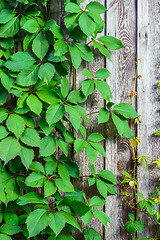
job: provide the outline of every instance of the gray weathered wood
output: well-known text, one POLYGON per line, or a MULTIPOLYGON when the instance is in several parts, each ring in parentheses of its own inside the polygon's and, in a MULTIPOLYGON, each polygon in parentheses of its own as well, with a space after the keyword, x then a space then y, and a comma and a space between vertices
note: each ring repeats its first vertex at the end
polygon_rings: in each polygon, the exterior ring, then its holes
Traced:
MULTIPOLYGON (((138 149, 138 153, 143 155, 148 154, 151 158, 147 169, 146 171, 142 165, 138 169, 138 190, 144 194, 145 198, 151 197, 150 196, 151 191, 155 189, 155 185, 158 179, 158 171, 156 171, 151 164, 151 162, 159 157, 159 138, 154 136, 153 133, 159 129, 159 100, 158 96, 159 94, 159 90, 157 86, 158 76, 157 68, 159 60, 159 56, 160 46, 159 42, 160 40, 160 34, 159 30, 160 24, 160 2, 157 0, 146 0, 145 2, 138 0, 138 31, 137 35, 138 47, 138 57, 143 61, 139 65, 139 69, 138 74, 142 75, 142 79, 138 79, 137 96, 138 100, 137 104, 138 114, 140 114, 142 122, 139 126, 138 130, 138 134, 141 138, 141 144, 138 149)), ((153 228, 153 222, 149 218, 144 216, 144 214, 139 214, 140 217, 145 224, 143 228, 143 237, 154 237, 153 228)))
MULTIPOLYGON (((135 1, 125 0, 107 0, 107 7, 108 10, 107 15, 107 20, 106 24, 107 28, 107 35, 110 35, 120 39, 126 48, 116 51, 112 51, 112 62, 107 60, 107 68, 111 73, 111 75, 107 81, 110 85, 112 90, 113 96, 113 102, 117 103, 122 102, 126 102, 131 103, 131 97, 128 95, 133 88, 134 82, 135 69, 136 47, 136 8, 135 1)), ((122 139, 118 138, 114 127, 111 123, 106 125, 106 135, 107 139, 106 144, 106 151, 107 157, 106 159, 105 168, 111 170, 117 177, 119 184, 122 179, 121 171, 128 171, 133 168, 132 155, 129 141, 123 137, 122 139)), ((106 207, 106 212, 109 216, 111 218, 111 222, 106 229, 105 234, 105 239, 116 240, 128 239, 126 240, 132 239, 124 230, 124 225, 128 218, 128 212, 129 210, 122 199, 120 192, 120 188, 117 188, 117 196, 109 196, 107 200, 106 207)))

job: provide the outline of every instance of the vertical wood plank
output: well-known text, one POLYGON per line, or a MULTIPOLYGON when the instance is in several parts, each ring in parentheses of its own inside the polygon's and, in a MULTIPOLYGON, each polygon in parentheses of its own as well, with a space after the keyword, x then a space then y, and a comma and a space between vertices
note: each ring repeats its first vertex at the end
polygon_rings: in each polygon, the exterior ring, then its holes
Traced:
MULTIPOLYGON (((159 129, 159 111, 158 113, 159 105, 159 89, 157 88, 158 74, 157 70, 158 62, 160 61, 159 56, 160 46, 159 42, 160 38, 159 28, 160 24, 160 1, 156 0, 146 0, 145 2, 138 0, 138 32, 137 36, 138 46, 138 57, 143 61, 139 65, 139 69, 138 74, 142 75, 142 79, 138 79, 138 86, 137 93, 138 101, 137 105, 138 109, 138 114, 140 114, 142 122, 138 129, 138 134, 141 138, 141 144, 138 149, 138 153, 143 155, 148 154, 151 158, 147 169, 146 171, 142 165, 138 169, 138 191, 143 193, 146 198, 150 197, 151 190, 154 190, 156 182, 158 181, 158 174, 151 164, 151 162, 159 157, 159 138, 154 136, 153 133, 159 129)), ((144 223, 142 237, 154 237, 154 231, 153 222, 149 218, 144 216, 146 214, 139 214, 140 218, 144 223)))
MULTIPOLYGON (((81 83, 85 78, 82 74, 83 68, 87 68, 88 69, 94 74, 99 68, 103 68, 105 64, 104 59, 101 54, 97 51, 94 51, 95 59, 93 64, 89 63, 85 64, 84 62, 81 67, 78 69, 76 77, 76 88, 80 88, 79 87, 81 83)), ((92 95, 88 97, 87 102, 84 106, 87 113, 97 112, 100 108, 104 106, 104 103, 102 95, 97 91, 95 91, 92 95)), ((88 117, 88 118, 90 122, 88 123, 85 122, 83 125, 87 128, 87 135, 89 135, 94 132, 99 132, 103 135, 104 135, 103 130, 103 126, 98 125, 98 114, 93 114, 88 117)), ((92 163, 91 162, 88 158, 84 150, 79 156, 76 156, 76 160, 78 161, 78 165, 80 166, 80 175, 83 176, 87 176, 91 174, 90 169, 89 171, 88 165, 92 163)), ((88 178, 83 178, 82 176, 82 188, 83 190, 86 194, 88 201, 91 197, 95 195, 99 195, 99 194, 94 187, 89 188, 88 183, 88 178)), ((105 236, 103 234, 104 230, 103 226, 98 219, 94 217, 90 223, 86 226, 93 228, 101 234, 102 238, 105 236)), ((102 155, 98 154, 98 157, 94 165, 95 165, 96 172, 97 172, 104 169, 104 159, 102 155)), ((82 5, 84 10, 85 6, 92 0, 88 0, 81 4, 82 5)), ((104 5, 106 1, 102 0, 97 1, 104 5)), ((82 239, 78 236, 76 236, 76 239, 82 239)), ((103 20, 105 19, 104 15, 102 15, 103 20)), ((97 209, 103 210, 103 208, 99 208, 97 209)), ((92 49, 94 48, 90 45, 92 49)))
MULTIPOLYGON (((125 48, 117 51, 112 52, 112 62, 107 60, 107 68, 111 73, 108 82, 111 87, 113 95, 113 102, 117 103, 122 102, 126 102, 131 103, 131 97, 128 95, 133 88, 134 82, 135 69, 136 49, 136 1, 124 0, 107 0, 107 10, 108 8, 107 17, 107 34, 115 37, 121 40, 125 48)), ((106 146, 106 152, 107 156, 105 164, 106 169, 111 170, 117 177, 118 183, 120 183, 122 179, 121 171, 128 171, 133 169, 132 152, 131 154, 130 143, 127 139, 118 137, 114 127, 111 123, 106 125, 106 135, 107 139, 106 146)), ((106 229, 105 234, 105 239, 116 240, 120 240, 124 239, 128 240, 132 238, 124 231, 124 225, 128 218, 128 214, 129 210, 122 199, 120 192, 120 188, 117 188, 117 196, 109 196, 107 200, 106 209, 106 213, 110 216, 111 222, 106 229)))

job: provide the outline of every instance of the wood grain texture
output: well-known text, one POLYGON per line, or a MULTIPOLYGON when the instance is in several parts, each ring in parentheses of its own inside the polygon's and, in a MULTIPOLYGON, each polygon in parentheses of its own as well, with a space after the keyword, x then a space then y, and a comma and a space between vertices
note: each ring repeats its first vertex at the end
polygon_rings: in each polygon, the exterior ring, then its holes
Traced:
MULTIPOLYGON (((124 0, 108 0, 107 3, 107 10, 108 8, 106 24, 107 28, 107 35, 110 35, 120 39, 126 48, 116 51, 112 51, 112 62, 107 61, 107 68, 111 73, 111 75, 107 81, 110 85, 112 90, 113 96, 113 102, 117 103, 122 102, 126 102, 131 103, 131 97, 128 95, 133 88, 134 82, 135 69, 136 47, 136 1, 124 0)), ((122 179, 122 175, 121 171, 128 171, 133 169, 132 154, 130 147, 129 139, 122 138, 122 139, 118 137, 112 122, 108 123, 110 124, 106 124, 106 150, 107 158, 105 164, 105 168, 111 170, 117 177, 119 184, 122 179)), ((105 232, 105 239, 116 240, 128 240, 132 238, 123 230, 125 222, 128 220, 128 212, 129 210, 122 199, 119 188, 117 188, 117 196, 109 196, 107 200, 106 207, 106 212, 111 219, 111 224, 107 228, 105 232)), ((131 191, 129 198, 133 197, 131 191)), ((123 189, 123 191, 128 190, 128 185, 126 187, 127 189, 123 189)))
MULTIPOLYGON (((140 0, 138 0, 138 32, 137 36, 138 46, 138 57, 143 61, 139 65, 139 69, 138 74, 142 75, 142 79, 139 79, 137 89, 138 104, 137 102, 138 113, 141 117, 142 122, 138 129, 138 134, 141 138, 141 144, 138 149, 138 153, 143 155, 148 154, 151 158, 147 170, 145 170, 141 165, 138 170, 138 190, 143 193, 146 198, 150 197, 151 190, 154 190, 156 183, 158 179, 158 173, 151 163, 151 162, 159 157, 159 137, 156 137, 152 134, 160 128, 159 113, 158 109, 160 104, 159 99, 159 90, 157 87, 157 81, 160 76, 157 70, 158 63, 160 60, 159 56, 160 46, 159 42, 160 40, 160 1, 156 0, 146 0, 145 4, 140 0)), ((143 237, 153 237, 154 233, 153 222, 147 217, 143 217, 140 213, 139 215, 143 222, 144 221, 143 233, 143 237)))

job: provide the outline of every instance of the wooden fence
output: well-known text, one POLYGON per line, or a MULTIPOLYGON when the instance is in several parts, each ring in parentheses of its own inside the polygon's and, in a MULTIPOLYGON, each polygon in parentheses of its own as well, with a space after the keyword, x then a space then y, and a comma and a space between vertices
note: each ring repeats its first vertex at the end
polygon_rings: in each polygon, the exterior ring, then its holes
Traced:
MULTIPOLYGON (((113 96, 113 101, 117 103, 122 102, 126 102, 131 103, 131 98, 130 93, 134 86, 136 63, 137 59, 141 59, 142 63, 139 63, 138 74, 143 77, 138 80, 136 88, 137 96, 134 102, 134 106, 140 116, 142 123, 134 129, 135 134, 140 137, 141 143, 138 148, 137 154, 147 154, 151 157, 146 171, 143 166, 138 167, 137 171, 138 183, 138 191, 142 192, 146 198, 154 188, 154 184, 158 179, 158 170, 152 167, 151 162, 159 157, 159 139, 152 134, 160 128, 159 123, 159 90, 157 86, 159 70, 158 68, 160 44, 159 42, 160 38, 159 32, 160 22, 160 1, 156 0, 98 0, 108 9, 107 13, 102 16, 106 24, 106 28, 103 34, 114 36, 120 39, 126 48, 124 49, 112 52, 112 62, 104 59, 99 53, 95 51, 96 58, 94 64, 83 65, 76 73, 76 88, 78 88, 83 79, 82 74, 83 67, 87 67, 93 73, 101 67, 106 67, 112 73, 108 80, 112 90, 113 96)), ((117 177, 119 183, 122 179, 122 175, 121 171, 132 171, 133 167, 132 152, 130 146, 130 141, 124 138, 120 138, 111 123, 98 125, 98 114, 92 114, 89 116, 91 121, 89 125, 86 124, 88 134, 94 131, 100 131, 106 139, 104 145, 107 155, 106 159, 99 155, 96 164, 96 170, 110 169, 117 177)), ((121 189, 117 187, 117 195, 108 197, 104 210, 110 218, 111 222, 105 230, 99 221, 95 219, 91 222, 90 226, 98 230, 103 238, 107 240, 128 240, 133 239, 124 230, 124 225, 128 218, 128 213, 132 211, 126 205, 121 195, 121 189)), ((98 92, 91 95, 86 106, 87 113, 95 112, 105 105, 104 101, 98 92)), ((62 23, 64 15, 63 9, 64 5, 63 0, 52 0, 52 13, 54 18, 58 19, 58 23, 62 23)), ((84 151, 80 156, 77 156, 76 160, 80 166, 81 176, 89 175, 88 165, 89 161, 84 151)), ((144 226, 142 236, 140 233, 139 238, 151 237, 153 232, 153 222, 144 217, 139 214, 139 218, 143 218, 144 226)), ((89 199, 92 196, 95 189, 88 190, 87 178, 83 177, 81 183, 89 199)), ((127 200, 132 203, 133 197, 132 190, 127 200)), ((85 5, 90 1, 88 0, 81 5, 85 5)), ((77 235, 75 239, 80 239, 77 235)))

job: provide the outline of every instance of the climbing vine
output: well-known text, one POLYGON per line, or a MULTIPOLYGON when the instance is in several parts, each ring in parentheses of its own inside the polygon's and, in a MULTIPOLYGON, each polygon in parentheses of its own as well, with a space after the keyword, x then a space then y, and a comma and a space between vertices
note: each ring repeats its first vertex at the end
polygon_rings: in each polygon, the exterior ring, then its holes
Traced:
MULTIPOLYGON (((111 60, 111 51, 117 50, 124 47, 121 41, 111 36, 99 36, 105 26, 100 14, 106 13, 106 8, 97 1, 91 1, 83 10, 80 5, 85 0, 66 0, 64 4, 65 12, 64 22, 62 28, 51 16, 51 1, 43 0, 0 0, 0 7, 0 143, 0 204, 0 239, 6 240, 23 239, 40 240, 44 239, 53 240, 73 240, 75 228, 82 233, 82 239, 87 240, 95 239, 102 240, 100 234, 92 228, 87 227, 93 216, 97 217, 100 222, 106 227, 110 220, 106 213, 94 208, 104 206, 108 194, 116 194, 115 185, 117 181, 113 173, 107 170, 96 172, 94 166, 98 153, 106 157, 105 151, 100 143, 104 138, 100 133, 94 132, 88 136, 86 129, 83 125, 83 121, 89 122, 87 113, 82 106, 89 96, 97 89, 106 102, 106 106, 100 109, 97 121, 99 125, 106 122, 111 118, 120 136, 135 140, 128 123, 129 118, 139 118, 137 113, 132 106, 127 103, 113 103, 111 90, 106 80, 110 75, 109 69, 101 68, 94 75, 85 67, 82 74, 87 77, 81 84, 80 88, 76 90, 75 81, 76 70, 81 66, 82 61, 94 62, 94 54, 90 46, 97 48, 105 58, 111 60), (95 185, 99 192, 99 196, 93 196, 88 203, 84 192, 74 188, 73 179, 79 180, 79 167, 75 161, 75 151, 78 155, 84 148, 90 160, 88 182, 89 186, 95 185), (86 226, 82 229, 77 220, 78 215, 86 226), (69 74, 73 77, 74 86, 71 85, 68 79, 69 74), (80 138, 76 138, 76 133, 82 134, 80 138)), ((134 221, 133 216, 129 217, 134 221)), ((125 228, 129 229, 128 224, 125 228)))

